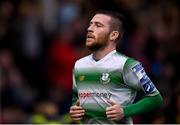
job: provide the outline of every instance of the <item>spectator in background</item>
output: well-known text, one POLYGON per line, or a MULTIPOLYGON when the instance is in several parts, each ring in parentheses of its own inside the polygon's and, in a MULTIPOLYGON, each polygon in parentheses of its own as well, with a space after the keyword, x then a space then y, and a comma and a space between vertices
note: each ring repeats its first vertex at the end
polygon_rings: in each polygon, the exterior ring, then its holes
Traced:
POLYGON ((72 83, 71 76, 72 72, 71 70, 77 57, 75 48, 74 48, 72 44, 73 34, 73 30, 64 30, 63 32, 62 30, 50 45, 48 51, 48 69, 47 73, 49 81, 50 82, 52 82, 52 84, 68 94, 71 90, 72 83))
MULTIPOLYGON (((76 51, 73 45, 72 41, 74 37, 73 34, 73 29, 71 30, 60 31, 60 32, 58 35, 51 43, 48 50, 47 67, 47 79, 50 86, 52 88, 50 94, 51 92, 51 97, 55 95, 55 96, 59 98, 59 99, 52 97, 55 99, 54 101, 59 104, 60 107, 63 106, 70 106, 71 102, 70 98, 71 98, 72 79, 72 69, 76 59, 77 58, 76 51), (59 96, 52 93, 57 93, 55 92, 60 91, 61 94, 66 95, 66 97, 64 96, 59 95, 59 96), (55 87, 55 91, 54 89, 55 87)), ((68 108, 61 108, 62 109, 62 113, 67 111, 68 108)))
POLYGON ((14 61, 13 54, 7 49, 3 49, 1 50, 0 51, 0 83, 1 89, 0 93, 1 97, 1 105, 4 109, 2 111, 3 122, 6 123, 25 123, 25 121, 23 121, 24 117, 22 115, 22 119, 18 119, 20 114, 23 114, 24 111, 27 111, 30 106, 31 106, 36 94, 29 85, 28 85, 26 80, 21 73, 17 67, 14 61), (12 115, 13 114, 14 115, 17 114, 17 122, 15 119, 12 115), (12 114, 11 112, 12 109, 12 114))
POLYGON ((60 117, 59 115, 58 108, 55 103, 52 102, 47 100, 45 101, 37 101, 37 102, 34 106, 34 111, 30 119, 28 120, 30 120, 29 123, 36 124, 56 124, 60 123, 60 117))
POLYGON ((53 85, 59 88, 61 88, 61 91, 66 92, 66 94, 67 94, 71 93, 72 81, 71 76, 72 78, 72 70, 74 63, 77 58, 77 52, 75 47, 74 49, 74 45, 75 33, 77 32, 74 26, 73 25, 75 21, 76 21, 80 14, 79 6, 80 2, 78 1, 73 1, 69 0, 67 1, 62 1, 58 4, 59 6, 58 10, 57 12, 60 26, 58 30, 57 29, 58 32, 50 43, 48 50, 48 55, 47 60, 48 64, 47 67, 47 71, 48 79, 50 83, 53 83, 53 85))
POLYGON ((22 108, 23 107, 13 106, 12 105, 8 106, 3 107, 2 111, 1 109, 0 118, 0 123, 3 124, 23 124, 27 123, 28 119, 28 116, 22 108))

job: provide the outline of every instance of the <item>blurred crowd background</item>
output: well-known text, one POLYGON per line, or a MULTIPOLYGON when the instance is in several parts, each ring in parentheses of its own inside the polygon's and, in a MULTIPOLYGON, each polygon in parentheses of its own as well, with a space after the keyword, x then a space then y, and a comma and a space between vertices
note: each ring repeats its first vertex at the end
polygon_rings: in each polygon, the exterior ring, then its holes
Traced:
MULTIPOLYGON (((125 34, 121 41, 118 43, 117 50, 126 55, 141 61, 147 73, 164 98, 164 103, 160 108, 148 113, 132 117, 135 123, 146 123, 155 124, 168 123, 173 124, 180 123, 180 45, 180 1, 178 0, 1 0, 0 3, 0 123, 73 123, 68 113, 71 102, 72 70, 76 60, 90 53, 84 46, 88 24, 93 14, 96 10, 103 9, 121 12, 125 17, 125 34)), ((141 97, 140 93, 136 100, 141 97)))

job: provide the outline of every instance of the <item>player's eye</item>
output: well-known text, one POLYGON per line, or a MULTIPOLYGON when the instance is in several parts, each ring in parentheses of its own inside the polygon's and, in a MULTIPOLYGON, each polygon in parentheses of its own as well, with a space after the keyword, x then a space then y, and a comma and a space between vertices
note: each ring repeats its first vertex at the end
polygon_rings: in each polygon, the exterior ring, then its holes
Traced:
POLYGON ((102 27, 103 25, 100 23, 96 23, 97 28, 98 27, 102 27))

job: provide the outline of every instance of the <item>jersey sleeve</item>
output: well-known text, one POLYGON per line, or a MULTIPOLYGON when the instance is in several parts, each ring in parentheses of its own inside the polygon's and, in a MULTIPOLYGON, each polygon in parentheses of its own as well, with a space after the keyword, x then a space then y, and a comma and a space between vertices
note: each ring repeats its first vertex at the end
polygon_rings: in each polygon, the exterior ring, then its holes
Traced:
POLYGON ((77 100, 78 100, 78 94, 76 80, 76 71, 74 67, 73 72, 73 80, 72 93, 72 105, 75 105, 77 100))
POLYGON ((149 96, 153 96, 159 94, 159 92, 154 85, 150 79, 147 75, 141 63, 131 58, 128 58, 123 68, 123 77, 125 84, 129 86, 138 91, 143 90, 146 95, 149 96))

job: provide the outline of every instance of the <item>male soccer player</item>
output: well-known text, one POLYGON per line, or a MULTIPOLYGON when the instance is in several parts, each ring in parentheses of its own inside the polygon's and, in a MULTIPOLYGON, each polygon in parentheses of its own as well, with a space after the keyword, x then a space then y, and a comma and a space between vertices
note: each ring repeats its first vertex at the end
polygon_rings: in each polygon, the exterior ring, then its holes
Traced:
POLYGON ((107 124, 126 123, 131 124, 132 122, 131 116, 138 114, 147 112, 155 108, 160 106, 162 103, 162 98, 159 92, 145 72, 145 71, 141 63, 136 60, 123 55, 116 51, 116 45, 118 41, 119 41, 123 34, 123 25, 122 16, 116 12, 104 11, 98 11, 91 20, 88 29, 86 41, 86 47, 92 51, 92 54, 81 59, 80 59, 75 63, 73 77, 74 82, 73 85, 73 105, 70 109, 70 115, 74 121, 80 121, 86 124, 107 124), (138 91, 143 91, 145 96, 139 102, 132 104, 138 91))

